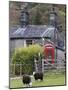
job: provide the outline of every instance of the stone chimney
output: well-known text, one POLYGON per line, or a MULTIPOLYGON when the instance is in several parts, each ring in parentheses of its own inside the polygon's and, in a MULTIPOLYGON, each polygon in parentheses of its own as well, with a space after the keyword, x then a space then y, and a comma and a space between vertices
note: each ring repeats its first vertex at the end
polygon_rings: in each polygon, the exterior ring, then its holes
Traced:
POLYGON ((27 10, 27 7, 23 7, 25 8, 21 8, 21 12, 20 23, 21 27, 26 27, 29 23, 29 14, 27 10))
POLYGON ((55 9, 55 6, 53 4, 52 7, 50 11, 49 17, 49 21, 50 25, 57 27, 57 13, 55 9))

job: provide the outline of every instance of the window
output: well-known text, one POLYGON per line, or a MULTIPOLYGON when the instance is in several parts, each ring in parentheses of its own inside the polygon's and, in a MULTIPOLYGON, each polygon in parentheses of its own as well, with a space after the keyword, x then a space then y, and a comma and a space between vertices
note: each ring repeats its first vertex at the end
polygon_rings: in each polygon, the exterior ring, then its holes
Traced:
POLYGON ((26 45, 28 46, 32 44, 32 40, 26 40, 26 45))

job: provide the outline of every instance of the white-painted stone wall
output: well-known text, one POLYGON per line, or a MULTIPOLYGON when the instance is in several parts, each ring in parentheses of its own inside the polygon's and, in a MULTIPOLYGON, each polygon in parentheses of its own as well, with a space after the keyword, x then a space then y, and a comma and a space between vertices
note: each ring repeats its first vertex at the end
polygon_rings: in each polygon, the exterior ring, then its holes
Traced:
POLYGON ((60 69, 61 69, 61 66, 63 69, 64 65, 65 57, 64 51, 62 51, 58 49, 57 50, 57 68, 60 69))
POLYGON ((10 51, 12 52, 15 48, 24 47, 26 46, 26 40, 18 39, 20 40, 16 39, 18 40, 11 40, 10 43, 10 51))

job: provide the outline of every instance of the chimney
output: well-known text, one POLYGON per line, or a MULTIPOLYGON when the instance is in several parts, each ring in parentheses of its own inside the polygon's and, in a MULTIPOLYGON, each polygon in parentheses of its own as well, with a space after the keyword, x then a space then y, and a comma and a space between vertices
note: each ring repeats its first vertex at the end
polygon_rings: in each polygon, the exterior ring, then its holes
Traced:
POLYGON ((21 27, 26 27, 29 23, 29 14, 27 10, 27 7, 26 7, 23 9, 22 7, 21 12, 20 23, 21 27))
POLYGON ((52 5, 52 6, 49 16, 49 21, 50 25, 57 27, 57 14, 55 10, 55 5, 52 5))

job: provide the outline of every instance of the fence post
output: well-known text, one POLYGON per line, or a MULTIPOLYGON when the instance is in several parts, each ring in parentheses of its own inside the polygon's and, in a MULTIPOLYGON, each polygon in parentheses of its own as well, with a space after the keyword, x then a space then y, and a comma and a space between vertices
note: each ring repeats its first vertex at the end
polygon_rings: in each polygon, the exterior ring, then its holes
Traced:
POLYGON ((20 77, 22 74, 22 64, 20 62, 20 77))
POLYGON ((14 66, 14 73, 13 73, 15 76, 15 64, 13 64, 14 66))
POLYGON ((34 63, 35 61, 35 71, 38 72, 37 62, 35 58, 34 63))
POLYGON ((44 59, 42 59, 42 71, 44 74, 44 59))

